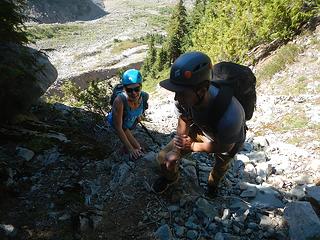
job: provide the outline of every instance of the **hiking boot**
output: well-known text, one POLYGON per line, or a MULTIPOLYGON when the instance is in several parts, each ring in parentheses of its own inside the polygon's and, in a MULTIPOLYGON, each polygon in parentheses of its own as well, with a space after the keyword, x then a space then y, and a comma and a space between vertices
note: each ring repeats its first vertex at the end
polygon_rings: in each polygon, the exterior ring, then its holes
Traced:
POLYGON ((207 185, 207 189, 206 193, 207 197, 211 198, 215 198, 217 196, 218 192, 218 186, 215 186, 207 185))
POLYGON ((170 185, 171 185, 177 182, 178 178, 174 179, 176 180, 170 181, 165 178, 166 177, 160 176, 162 177, 157 178, 153 184, 152 187, 153 192, 159 194, 160 194, 166 191, 170 185))

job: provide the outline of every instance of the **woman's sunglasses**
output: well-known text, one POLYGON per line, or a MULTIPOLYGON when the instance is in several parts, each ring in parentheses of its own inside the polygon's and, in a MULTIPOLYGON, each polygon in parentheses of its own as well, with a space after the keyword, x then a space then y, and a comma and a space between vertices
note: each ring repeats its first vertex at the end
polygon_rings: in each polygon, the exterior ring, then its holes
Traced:
POLYGON ((125 89, 127 93, 140 92, 141 90, 141 86, 138 86, 134 88, 125 88, 125 89))

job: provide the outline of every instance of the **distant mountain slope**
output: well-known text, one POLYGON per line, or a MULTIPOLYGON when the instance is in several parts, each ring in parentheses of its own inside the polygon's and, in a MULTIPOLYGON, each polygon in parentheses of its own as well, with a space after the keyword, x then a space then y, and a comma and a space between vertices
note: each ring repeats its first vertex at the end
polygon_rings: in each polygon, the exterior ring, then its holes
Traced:
POLYGON ((69 1, 61 0, 28 0, 27 3, 28 4, 27 15, 34 21, 42 23, 62 23, 81 20, 84 21, 93 20, 102 17, 107 13, 97 5, 90 0, 67 0, 69 1))

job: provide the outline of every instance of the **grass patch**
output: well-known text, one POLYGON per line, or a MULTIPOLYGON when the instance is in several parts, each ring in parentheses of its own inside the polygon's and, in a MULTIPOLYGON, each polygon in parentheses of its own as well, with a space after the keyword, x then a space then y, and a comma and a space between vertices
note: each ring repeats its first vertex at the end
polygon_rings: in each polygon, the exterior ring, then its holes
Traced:
POLYGON ((301 94, 303 94, 307 92, 307 82, 306 84, 307 78, 304 76, 302 76, 298 78, 295 83, 290 85, 286 88, 283 89, 283 94, 286 95, 291 95, 295 96, 301 94))
POLYGON ((287 64, 291 64, 295 61, 298 54, 302 51, 302 47, 299 46, 295 44, 287 44, 279 49, 269 62, 262 67, 257 73, 257 80, 258 84, 271 78, 275 74, 279 72, 285 68, 287 64))
POLYGON ((169 16, 173 13, 173 9, 172 7, 164 6, 166 7, 161 7, 159 10, 159 14, 161 15, 165 15, 169 16))
POLYGON ((79 25, 71 24, 43 24, 39 25, 35 25, 27 27, 28 37, 28 39, 32 41, 43 40, 54 38, 69 38, 73 36, 81 35, 82 30, 83 32, 83 27, 79 25))
POLYGON ((305 115, 297 113, 291 113, 281 117, 283 118, 279 120, 278 123, 274 129, 274 131, 288 131, 297 130, 308 129, 308 126, 309 120, 305 115))
POLYGON ((137 41, 127 40, 123 41, 119 41, 118 39, 114 45, 111 51, 114 54, 119 54, 124 51, 128 49, 130 49, 141 45, 141 43, 137 41))

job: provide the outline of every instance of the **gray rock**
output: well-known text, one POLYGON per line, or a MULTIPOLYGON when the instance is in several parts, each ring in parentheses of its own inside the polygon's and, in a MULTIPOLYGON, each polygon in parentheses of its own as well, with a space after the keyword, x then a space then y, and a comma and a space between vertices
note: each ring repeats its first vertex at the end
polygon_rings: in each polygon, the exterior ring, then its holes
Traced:
POLYGON ((198 180, 196 168, 193 166, 189 165, 185 167, 184 168, 183 170, 186 175, 190 178, 191 178, 192 182, 193 180, 195 184, 198 185, 198 180))
POLYGON ((263 215, 261 215, 260 218, 260 225, 264 227, 269 227, 274 225, 272 220, 269 216, 263 215))
POLYGON ((28 149, 20 147, 17 147, 16 150, 17 157, 18 156, 22 158, 27 161, 30 161, 33 157, 35 154, 34 152, 28 149))
POLYGON ((185 166, 191 166, 189 165, 193 166, 196 166, 196 162, 188 159, 182 158, 181 161, 182 165, 185 166))
POLYGON ((243 197, 248 198, 252 198, 256 196, 257 192, 257 188, 253 186, 250 186, 249 188, 242 192, 240 196, 243 197))
POLYGON ((189 220, 185 223, 185 227, 189 228, 187 229, 191 229, 195 230, 200 229, 200 226, 189 220))
POLYGON ((272 165, 268 163, 264 162, 265 163, 258 163, 256 167, 257 175, 261 177, 262 179, 266 181, 267 178, 270 174, 272 170, 272 165))
POLYGON ((251 152, 252 151, 254 147, 252 143, 244 142, 243 147, 244 148, 240 151, 244 151, 251 152))
POLYGON ((285 218, 287 220, 289 227, 289 231, 290 239, 295 240, 320 239, 320 221, 318 217, 312 208, 311 204, 308 202, 293 202, 286 205, 284 212, 285 218))
POLYGON ((248 209, 249 209, 249 205, 243 201, 239 200, 241 199, 233 198, 235 199, 230 200, 230 203, 229 208, 232 210, 240 210, 244 211, 248 209))
POLYGON ((187 233, 187 239, 194 240, 196 240, 198 236, 198 232, 194 230, 188 230, 187 233))
POLYGON ((125 163, 123 163, 119 165, 115 165, 112 170, 113 174, 113 178, 111 182, 110 181, 110 186, 111 190, 113 190, 118 187, 118 186, 123 184, 126 179, 130 169, 129 165, 125 163))
POLYGON ((290 193, 293 197, 298 199, 298 200, 302 199, 305 195, 304 188, 305 190, 305 186, 300 186, 298 185, 296 186, 292 189, 291 189, 290 193))
POLYGON ((0 231, 1 229, 4 233, 6 237, 7 236, 11 238, 12 238, 16 237, 17 233, 17 229, 12 225, 8 224, 9 225, 4 224, 0 224, 0 231))
POLYGON ((172 233, 170 228, 169 225, 165 224, 165 225, 160 226, 154 234, 155 237, 160 240, 169 240, 173 239, 172 233))
POLYGON ((212 170, 212 166, 203 165, 199 165, 199 168, 198 168, 200 171, 209 172, 212 170))
POLYGON ((206 217, 213 219, 214 217, 218 215, 218 212, 214 205, 210 204, 207 200, 203 198, 199 198, 196 203, 197 209, 198 212, 206 217))
POLYGON ((186 228, 177 224, 174 224, 174 229, 176 236, 180 237, 184 237, 183 236, 186 230, 186 228))
POLYGON ((238 154, 235 155, 235 160, 237 160, 241 161, 246 164, 247 163, 251 162, 250 161, 249 157, 247 155, 238 153, 238 154))
POLYGON ((170 205, 169 207, 168 205, 168 210, 171 212, 175 212, 179 211, 180 207, 179 209, 179 206, 174 205, 170 205))
POLYGON ((214 240, 225 240, 224 235, 223 237, 223 233, 219 232, 215 234, 215 236, 214 240))
POLYGON ((259 152, 251 152, 248 154, 247 155, 251 161, 256 162, 266 162, 267 160, 267 158, 265 152, 261 151, 259 152))
POLYGON ((89 228, 89 219, 85 216, 81 216, 79 217, 80 225, 80 231, 83 232, 87 231, 89 228))
POLYGON ((257 136, 259 137, 254 137, 253 142, 253 143, 258 149, 265 148, 265 147, 269 146, 269 144, 267 140, 264 136, 257 136))
POLYGON ((60 154, 56 148, 52 148, 54 149, 50 149, 44 152, 43 155, 39 155, 38 158, 42 163, 45 166, 47 166, 54 163, 58 161, 61 155, 60 154))
POLYGON ((250 178, 254 178, 252 179, 256 178, 257 174, 257 173, 256 169, 253 164, 250 163, 246 165, 244 171, 245 171, 245 175, 246 175, 250 178))
MULTIPOLYGON (((22 72, 13 76, 11 72, 11 78, 4 76, 10 76, 9 71, 2 72, 2 87, 6 85, 6 89, 0 89, 3 91, 0 95, 0 103, 1 115, 0 120, 6 121, 11 119, 18 114, 29 110, 29 109, 46 91, 49 87, 57 78, 58 74, 55 68, 44 54, 34 49, 27 47, 14 44, 1 44, 0 49, 0 65, 9 66, 16 66, 11 71, 22 72)), ((1 69, 7 69, 6 67, 1 69)))
POLYGON ((221 220, 224 220, 229 218, 230 216, 230 209, 224 209, 223 214, 221 218, 221 220))
POLYGON ((313 186, 311 187, 307 187, 306 190, 306 196, 313 205, 320 210, 320 186, 313 186))
POLYGON ((251 202, 252 206, 260 208, 268 208, 272 209, 277 208, 282 208, 285 206, 283 202, 280 199, 281 196, 280 193, 271 187, 268 187, 262 186, 257 188, 260 190, 257 193, 256 197, 249 201, 251 202))

